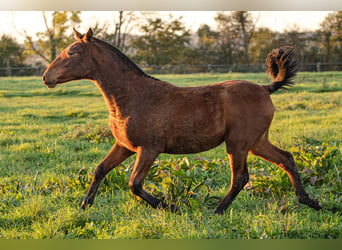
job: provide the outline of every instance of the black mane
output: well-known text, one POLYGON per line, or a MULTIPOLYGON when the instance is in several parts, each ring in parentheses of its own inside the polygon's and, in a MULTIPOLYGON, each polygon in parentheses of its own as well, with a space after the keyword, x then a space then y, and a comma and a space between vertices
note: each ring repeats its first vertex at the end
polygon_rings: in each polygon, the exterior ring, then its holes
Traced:
POLYGON ((105 45, 106 47, 120 57, 126 65, 140 74, 141 76, 156 80, 160 80, 158 79, 153 77, 144 72, 141 68, 137 65, 128 57, 118 49, 108 43, 98 39, 95 39, 96 41, 101 43, 105 45))

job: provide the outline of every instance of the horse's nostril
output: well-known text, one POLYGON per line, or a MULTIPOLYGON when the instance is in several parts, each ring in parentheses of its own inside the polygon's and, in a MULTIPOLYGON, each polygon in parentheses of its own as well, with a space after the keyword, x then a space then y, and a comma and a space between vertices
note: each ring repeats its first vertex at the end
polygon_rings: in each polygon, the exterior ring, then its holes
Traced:
POLYGON ((46 79, 45 74, 44 73, 43 78, 44 83, 46 79))

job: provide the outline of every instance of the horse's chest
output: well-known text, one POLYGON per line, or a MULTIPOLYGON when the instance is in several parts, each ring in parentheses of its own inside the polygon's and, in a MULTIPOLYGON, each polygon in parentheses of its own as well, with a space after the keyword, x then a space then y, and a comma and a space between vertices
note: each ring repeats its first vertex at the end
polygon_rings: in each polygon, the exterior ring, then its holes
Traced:
POLYGON ((124 146, 128 149, 134 151, 135 149, 134 143, 129 139, 129 136, 127 130, 128 123, 128 119, 117 119, 114 117, 110 117, 110 125, 111 131, 114 137, 120 144, 124 146))

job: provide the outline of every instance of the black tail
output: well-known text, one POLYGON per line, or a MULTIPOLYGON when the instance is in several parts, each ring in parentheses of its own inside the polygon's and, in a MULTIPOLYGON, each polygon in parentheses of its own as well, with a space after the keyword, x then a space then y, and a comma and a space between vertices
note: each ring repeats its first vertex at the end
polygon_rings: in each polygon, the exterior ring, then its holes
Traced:
POLYGON ((275 80, 269 85, 265 86, 269 92, 271 94, 279 89, 286 89, 285 85, 286 86, 291 86, 295 83, 292 82, 293 77, 297 74, 297 68, 298 64, 295 58, 295 53, 293 47, 285 46, 287 47, 283 47, 276 49, 272 50, 268 55, 266 59, 265 65, 267 74, 272 76, 275 80))

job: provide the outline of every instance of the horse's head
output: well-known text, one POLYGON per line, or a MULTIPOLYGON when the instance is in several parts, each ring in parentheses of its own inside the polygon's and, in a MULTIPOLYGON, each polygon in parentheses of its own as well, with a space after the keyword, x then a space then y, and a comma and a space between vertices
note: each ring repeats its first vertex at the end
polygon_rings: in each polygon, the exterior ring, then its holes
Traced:
POLYGON ((91 61, 89 57, 90 52, 89 45, 92 39, 93 33, 90 28, 87 33, 83 35, 74 29, 74 31, 77 41, 72 44, 65 49, 49 66, 45 72, 43 76, 43 80, 45 85, 49 88, 54 88, 57 84, 66 82, 74 80, 87 79, 91 77, 91 67, 90 65, 91 61))

